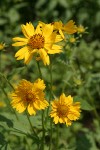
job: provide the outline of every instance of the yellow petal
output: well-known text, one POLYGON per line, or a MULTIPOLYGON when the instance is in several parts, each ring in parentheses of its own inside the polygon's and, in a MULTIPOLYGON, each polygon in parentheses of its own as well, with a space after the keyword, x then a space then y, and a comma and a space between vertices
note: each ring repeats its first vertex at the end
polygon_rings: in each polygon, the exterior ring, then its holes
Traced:
POLYGON ((73 112, 68 114, 68 118, 71 120, 77 120, 79 117, 80 116, 78 112, 75 113, 73 112))
POLYGON ((52 49, 48 50, 48 54, 53 54, 62 52, 61 48, 63 47, 55 44, 52 46, 52 49))
POLYGON ((30 23, 26 23, 26 25, 21 25, 22 31, 26 38, 29 38, 34 35, 34 27, 31 22, 30 23))
POLYGON ((15 41, 24 42, 28 42, 28 39, 25 38, 15 37, 11 40, 15 41))
POLYGON ((25 56, 25 58, 24 63, 27 64, 29 63, 33 56, 33 54, 32 54, 28 51, 26 51, 25 56))
POLYGON ((74 24, 76 23, 72 20, 69 21, 69 22, 65 24, 64 29, 64 31, 68 34, 72 34, 76 32, 77 32, 77 28, 74 24))
POLYGON ((5 47, 5 43, 0 43, 0 50, 3 50, 5 47))
POLYGON ((61 35, 57 35, 55 39, 55 43, 58 42, 62 41, 63 39, 61 35))
POLYGON ((33 54, 30 54, 26 53, 25 55, 25 59, 24 63, 27 64, 30 62, 33 56, 33 54))
POLYGON ((54 123, 57 124, 59 120, 59 117, 57 116, 55 117, 54 118, 54 123))
POLYGON ((44 25, 42 32, 43 30, 43 36, 46 38, 50 36, 53 32, 53 26, 50 24, 45 24, 45 27, 44 25))
POLYGON ((50 63, 49 57, 44 49, 40 49, 39 52, 41 58, 44 64, 45 65, 49 65, 50 63))
POLYGON ((16 110, 20 113, 24 112, 26 108, 26 106, 22 103, 24 102, 20 102, 17 106, 16 104, 16 110))
POLYGON ((66 99, 67 104, 70 105, 73 103, 73 96, 72 98, 70 94, 66 99))
POLYGON ((28 51, 28 47, 26 46, 22 48, 15 54, 15 57, 23 56, 24 57, 26 52, 28 51))
POLYGON ((64 118, 65 121, 67 126, 69 126, 73 123, 67 118, 64 118))
POLYGON ((64 120, 61 118, 59 118, 59 122, 62 123, 64 123, 64 120))
POLYGON ((59 22, 54 22, 53 26, 54 24, 54 29, 58 29, 56 30, 62 29, 63 24, 62 21, 57 21, 59 22))
POLYGON ((52 117, 53 117, 57 116, 57 113, 53 111, 50 113, 51 118, 52 117))
POLYGON ((35 31, 35 34, 39 34, 37 33, 42 34, 42 32, 40 24, 38 24, 35 31))
POLYGON ((63 30, 59 30, 59 32, 63 39, 64 39, 64 35, 62 31, 63 30))
POLYGON ((12 46, 23 46, 27 44, 27 42, 15 42, 17 43, 13 43, 12 46))
POLYGON ((31 115, 35 115, 36 113, 36 111, 32 104, 29 104, 27 110, 28 108, 28 113, 31 115))
POLYGON ((44 90, 46 86, 45 85, 43 80, 39 79, 38 80, 37 78, 36 83, 34 83, 34 88, 35 86, 36 90, 44 90))
POLYGON ((60 104, 61 104, 65 103, 66 99, 66 97, 64 93, 63 92, 61 96, 60 97, 60 101, 59 99, 60 104))
POLYGON ((41 109, 40 104, 40 102, 36 102, 38 101, 34 102, 34 108, 38 109, 39 111, 41 109))

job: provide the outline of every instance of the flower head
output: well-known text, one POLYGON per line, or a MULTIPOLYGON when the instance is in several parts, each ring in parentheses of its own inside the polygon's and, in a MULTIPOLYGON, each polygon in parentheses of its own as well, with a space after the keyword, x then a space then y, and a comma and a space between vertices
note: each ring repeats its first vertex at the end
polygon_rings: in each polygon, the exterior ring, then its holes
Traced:
POLYGON ((85 32, 85 28, 81 25, 77 27, 77 32, 80 33, 84 33, 85 32))
POLYGON ((73 98, 70 96, 66 97, 64 93, 60 96, 60 99, 59 100, 55 100, 51 103, 52 107, 52 112, 51 110, 50 116, 52 117, 55 124, 60 123, 64 123, 68 126, 69 126, 73 123, 71 122, 77 120, 80 116, 80 102, 77 102, 73 103, 73 98))
POLYGON ((33 23, 26 23, 26 25, 23 25, 21 26, 23 34, 24 34, 25 38, 23 38, 17 37, 13 38, 14 44, 11 45, 16 46, 25 46, 19 50, 15 55, 15 56, 17 59, 18 60, 24 59, 24 61, 27 65, 29 63, 33 56, 33 55, 39 58, 38 59, 38 60, 42 60, 45 65, 49 65, 50 61, 49 59, 49 55, 47 54, 52 54, 59 53, 61 52, 62 46, 55 44, 58 42, 62 40, 61 36, 60 36, 53 32, 53 26, 50 24, 44 24, 41 28, 40 23, 37 26, 35 30, 34 26, 31 24, 33 23), (34 55, 35 54, 37 55, 34 55))
POLYGON ((64 40, 64 35, 63 30, 64 24, 60 21, 56 21, 58 22, 53 22, 52 24, 54 28, 54 30, 57 30, 64 40))
POLYGON ((72 36, 69 40, 70 43, 75 43, 76 41, 77 40, 73 37, 72 36))
MULTIPOLYGON (((77 32, 77 28, 74 21, 72 20, 69 21, 65 24, 62 23, 62 21, 56 21, 51 23, 52 27, 53 25, 53 30, 58 32, 59 34, 59 36, 60 34, 62 38, 65 39, 64 33, 71 34, 75 34, 73 33, 77 32)), ((44 26, 45 24, 46 23, 40 22, 40 26, 44 26)))
POLYGON ((3 50, 5 47, 5 43, 0 43, 0 50, 3 50))
POLYGON ((63 28, 64 31, 68 34, 72 34, 77 32, 77 28, 74 21, 72 20, 71 20, 65 24, 63 28))
POLYGON ((12 99, 11 104, 13 108, 17 108, 15 109, 20 113, 24 112, 27 108, 28 113, 31 115, 33 114, 34 115, 36 114, 36 110, 40 110, 45 109, 49 105, 47 101, 46 101, 44 96, 45 96, 44 92, 42 91, 45 89, 45 85, 43 80, 39 79, 37 80, 33 83, 32 83, 28 81, 23 79, 23 81, 22 79, 17 87, 16 87, 14 92, 12 94, 11 92, 11 97, 12 99))

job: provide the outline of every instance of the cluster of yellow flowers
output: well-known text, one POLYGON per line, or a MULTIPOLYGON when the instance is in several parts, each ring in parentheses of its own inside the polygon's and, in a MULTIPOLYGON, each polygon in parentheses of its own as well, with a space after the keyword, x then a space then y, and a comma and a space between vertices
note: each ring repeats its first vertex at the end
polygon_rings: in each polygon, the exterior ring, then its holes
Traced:
MULTIPOLYGON (((54 54, 62 52, 62 46, 59 42, 64 41, 62 40, 66 41, 66 34, 73 34, 77 32, 80 32, 79 27, 77 27, 73 21, 74 20, 70 20, 68 23, 64 24, 60 21, 47 24, 41 22, 40 21, 35 29, 31 22, 27 23, 25 24, 27 25, 21 25, 22 31, 25 37, 26 38, 18 37, 13 38, 14 43, 11 45, 16 46, 23 46, 15 55, 18 61, 24 59, 24 63, 27 64, 32 60, 33 56, 38 60, 42 60, 44 64, 45 65, 49 65, 50 61, 49 54, 54 54)), ((24 79, 23 79, 15 89, 15 91, 11 93, 11 97, 12 99, 11 103, 12 107, 16 109, 19 113, 23 113, 26 109, 30 115, 35 115, 37 110, 43 110, 47 108, 49 106, 51 106, 51 111, 49 115, 53 120, 55 124, 60 123, 64 123, 68 126, 69 126, 73 123, 71 122, 77 120, 80 116, 80 102, 73 102, 73 97, 70 96, 70 94, 67 98, 64 93, 62 93, 59 99, 52 100, 50 103, 45 99, 45 95, 44 91, 46 86, 45 85, 43 80, 42 79, 38 79, 33 83, 24 79)), ((74 42, 72 38, 71 42, 74 42)))
MULTIPOLYGON (((16 88, 14 92, 12 93, 11 94, 12 100, 11 104, 13 108, 14 108, 20 113, 24 112, 26 109, 30 115, 35 115, 37 110, 43 110, 49 106, 50 105, 46 99, 45 98, 45 93, 43 92, 46 86, 45 85, 43 80, 39 79, 32 83, 26 80, 22 80, 16 88)), ((70 96, 66 97, 64 93, 60 96, 60 98, 51 102, 52 108, 51 113, 50 111, 50 116, 54 118, 54 122, 55 124, 60 123, 66 123, 67 127, 69 125, 71 125, 72 121, 77 120, 79 118, 80 114, 80 102, 73 102, 73 98, 70 96)))
MULTIPOLYGON (((86 29, 82 26, 77 27, 73 21, 74 20, 70 20, 69 22, 64 25, 61 21, 57 22, 53 22, 48 24, 42 23, 44 22, 39 22, 36 28, 36 30, 30 21, 29 23, 26 23, 26 25, 21 25, 22 31, 25 37, 26 38, 22 38, 18 37, 13 38, 14 44, 11 45, 16 46, 24 46, 15 54, 15 58, 16 56, 17 60, 21 60, 24 59, 24 63, 27 64, 30 62, 34 55, 35 58, 36 56, 36 60, 42 60, 44 64, 45 65, 49 65, 50 63, 49 55, 47 54, 52 54, 61 53, 62 51, 62 45, 58 44, 63 40, 66 40, 66 35, 73 34, 77 32, 82 32, 84 28, 84 32, 85 30, 86 29)), ((69 41, 74 42, 75 40, 75 38, 74 38, 69 41)))

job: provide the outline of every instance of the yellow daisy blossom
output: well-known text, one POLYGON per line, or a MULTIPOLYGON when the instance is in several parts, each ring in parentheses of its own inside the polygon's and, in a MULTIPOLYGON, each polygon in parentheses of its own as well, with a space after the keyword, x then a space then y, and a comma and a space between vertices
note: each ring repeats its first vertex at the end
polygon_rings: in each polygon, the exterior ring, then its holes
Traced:
POLYGON ((5 43, 0 43, 0 50, 3 50, 5 47, 5 43))
MULTIPOLYGON (((68 34, 72 34, 76 32, 77 32, 77 28, 74 21, 72 20, 71 20, 64 25, 62 22, 63 21, 59 21, 53 22, 50 24, 53 25, 53 29, 54 31, 58 31, 60 35, 61 35, 63 39, 65 38, 64 33, 65 32, 68 34)), ((40 22, 40 26, 44 26, 45 24, 46 23, 40 22)))
POLYGON ((54 30, 58 30, 59 33, 62 37, 64 39, 63 29, 64 25, 62 22, 63 21, 59 21, 57 22, 53 22, 52 25, 54 26, 54 30))
POLYGON ((21 26, 23 34, 24 34, 25 38, 23 38, 17 37, 13 38, 14 44, 11 45, 14 46, 25 46, 19 50, 15 55, 16 58, 17 56, 17 60, 25 59, 24 60, 25 64, 28 64, 32 58, 35 53, 38 58, 43 60, 44 65, 48 65, 50 64, 49 55, 47 54, 51 54, 60 53, 62 50, 62 46, 56 44, 56 43, 61 41, 62 40, 61 36, 60 36, 53 32, 53 26, 50 24, 46 24, 41 28, 40 24, 37 25, 36 29, 34 29, 34 27, 30 21, 30 23, 26 23, 26 25, 23 25, 21 26))
POLYGON ((12 101, 11 102, 12 107, 16 109, 19 113, 21 113, 25 111, 27 108, 28 113, 31 115, 35 115, 37 110, 41 110, 47 108, 49 104, 48 103, 45 99, 45 95, 43 91, 45 89, 45 85, 43 80, 39 79, 37 80, 33 83, 30 82, 24 79, 23 80, 22 79, 17 87, 16 87, 14 92, 12 93, 11 94, 12 101))
POLYGON ((85 28, 81 25, 77 27, 77 32, 80 33, 84 33, 85 32, 85 28))
POLYGON ((69 40, 70 43, 75 43, 76 41, 77 40, 73 37, 72 36, 69 40))
POLYGON ((77 28, 74 21, 72 20, 71 20, 65 24, 63 28, 64 31, 68 34, 72 34, 77 32, 77 28))
POLYGON ((73 103, 73 98, 69 95, 67 98, 64 93, 60 96, 60 97, 59 101, 58 99, 51 102, 52 108, 50 115, 52 117, 55 124, 60 123, 64 123, 68 126, 69 126, 73 123, 71 122, 74 121, 78 119, 79 119, 80 115, 80 102, 77 102, 73 103))

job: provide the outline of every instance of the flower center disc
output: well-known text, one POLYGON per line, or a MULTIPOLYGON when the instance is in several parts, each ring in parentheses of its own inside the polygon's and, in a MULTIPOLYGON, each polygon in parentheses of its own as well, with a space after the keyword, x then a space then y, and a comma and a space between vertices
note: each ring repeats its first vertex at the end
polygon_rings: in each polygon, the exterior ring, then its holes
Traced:
POLYGON ((63 116, 67 116, 66 115, 68 111, 68 107, 67 109, 65 105, 61 105, 63 106, 59 107, 57 111, 58 111, 58 113, 59 117, 63 116))
POLYGON ((40 34, 36 34, 32 36, 29 40, 28 45, 33 49, 39 49, 44 47, 44 41, 45 41, 43 36, 40 34))

